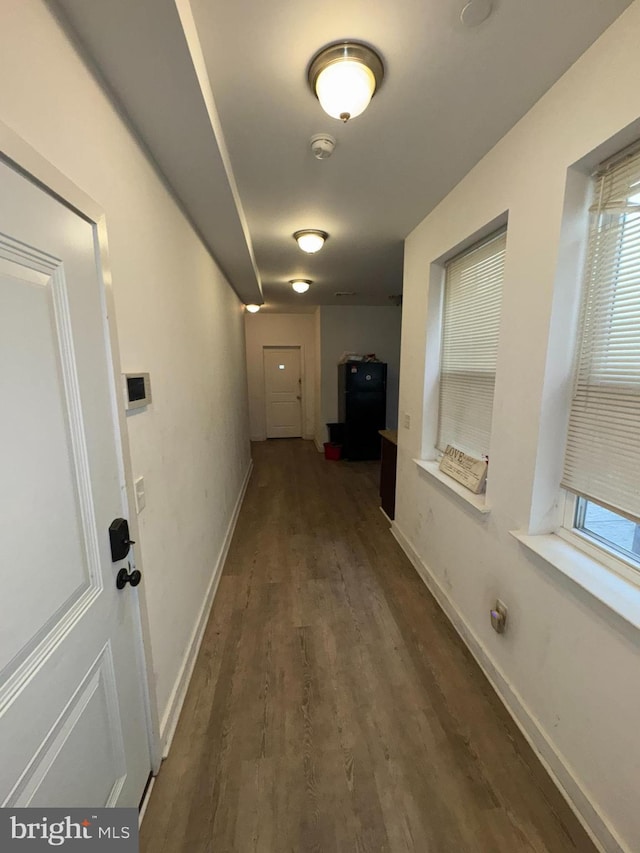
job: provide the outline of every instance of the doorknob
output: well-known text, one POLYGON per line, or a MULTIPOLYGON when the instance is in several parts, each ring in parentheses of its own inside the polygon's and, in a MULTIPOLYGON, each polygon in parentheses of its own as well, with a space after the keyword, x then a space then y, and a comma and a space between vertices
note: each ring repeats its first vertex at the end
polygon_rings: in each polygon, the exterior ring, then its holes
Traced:
MULTIPOLYGON (((133 570, 132 572, 128 572, 126 568, 121 568, 118 573, 116 579, 116 585, 119 590, 122 590, 128 582, 132 587, 136 587, 141 582, 141 572, 138 570, 133 570)), ((131 567, 130 562, 128 565, 130 570, 131 567)))
POLYGON ((297 400, 301 400, 301 396, 299 395, 297 395, 296 398, 297 400))

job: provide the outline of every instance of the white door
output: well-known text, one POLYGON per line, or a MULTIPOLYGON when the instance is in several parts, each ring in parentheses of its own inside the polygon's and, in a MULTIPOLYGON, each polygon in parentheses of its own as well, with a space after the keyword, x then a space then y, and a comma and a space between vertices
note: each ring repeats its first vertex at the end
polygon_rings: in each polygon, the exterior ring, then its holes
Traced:
POLYGON ((301 398, 301 360, 299 346, 288 348, 264 348, 265 384, 267 438, 286 437, 298 437, 302 435, 301 398))
POLYGON ((116 439, 112 382, 107 352, 104 295, 99 278, 93 226, 5 164, 0 162, 0 554, 0 805, 5 807, 138 806, 150 768, 138 635, 136 591, 129 586, 116 590, 116 572, 128 562, 111 563, 108 529, 113 519, 122 516, 121 460, 116 439))

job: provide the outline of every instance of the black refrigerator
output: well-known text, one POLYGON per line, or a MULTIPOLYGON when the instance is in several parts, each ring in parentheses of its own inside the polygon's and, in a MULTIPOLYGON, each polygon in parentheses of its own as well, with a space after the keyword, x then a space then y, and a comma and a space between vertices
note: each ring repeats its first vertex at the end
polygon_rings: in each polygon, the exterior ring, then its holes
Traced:
POLYGON ((352 460, 371 460, 380 458, 381 438, 378 431, 386 427, 386 383, 387 365, 379 362, 347 362, 338 366, 338 403, 339 421, 344 423, 343 457, 352 460))

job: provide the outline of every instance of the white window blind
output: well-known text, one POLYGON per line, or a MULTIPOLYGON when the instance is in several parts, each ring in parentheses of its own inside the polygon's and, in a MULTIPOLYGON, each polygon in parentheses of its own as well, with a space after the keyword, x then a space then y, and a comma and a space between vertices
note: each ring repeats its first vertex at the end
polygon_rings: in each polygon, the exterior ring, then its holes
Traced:
POLYGON ((563 482, 565 488, 604 505, 635 520, 640 520, 640 150, 612 163, 597 175, 589 236, 581 321, 581 336, 578 347, 574 393, 570 416, 563 482))
POLYGON ((450 261, 446 268, 443 307, 442 345, 439 396, 439 418, 437 448, 442 451, 450 444, 476 457, 488 454, 490 437, 497 354, 502 289, 506 248, 506 231, 501 231, 478 246, 450 261))

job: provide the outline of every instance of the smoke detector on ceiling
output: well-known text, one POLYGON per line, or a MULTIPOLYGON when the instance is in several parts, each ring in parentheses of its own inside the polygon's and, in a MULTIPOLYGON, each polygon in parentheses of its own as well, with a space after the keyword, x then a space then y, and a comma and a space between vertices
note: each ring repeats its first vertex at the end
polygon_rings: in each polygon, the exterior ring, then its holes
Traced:
POLYGON ((460 15, 460 19, 463 25, 473 28, 479 25, 485 21, 491 13, 492 9, 492 5, 491 0, 470 0, 464 7, 460 15))
POLYGON ((336 146, 336 142, 335 138, 328 134, 324 133, 319 133, 311 137, 310 144, 311 151, 316 159, 321 160, 328 159, 334 151, 336 146))

